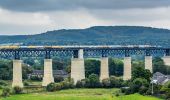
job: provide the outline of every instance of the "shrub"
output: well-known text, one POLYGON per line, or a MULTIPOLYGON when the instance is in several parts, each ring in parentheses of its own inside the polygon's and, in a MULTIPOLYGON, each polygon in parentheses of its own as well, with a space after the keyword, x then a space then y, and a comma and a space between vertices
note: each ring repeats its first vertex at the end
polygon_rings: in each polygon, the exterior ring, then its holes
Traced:
POLYGON ((97 74, 91 74, 90 76, 89 74, 89 79, 90 87, 93 88, 101 86, 100 85, 99 78, 97 74))
POLYGON ((124 92, 126 96, 127 95, 131 94, 131 89, 128 87, 122 87, 121 90, 123 94, 124 92))
POLYGON ((87 77, 86 79, 80 80, 82 81, 82 85, 84 85, 84 87, 90 87, 90 81, 87 77))
POLYGON ((106 88, 110 87, 110 79, 108 77, 107 79, 103 79, 102 82, 102 86, 106 88))
POLYGON ((74 79, 70 78, 69 77, 69 82, 70 88, 74 88, 75 87, 74 83, 74 79))
POLYGON ((142 86, 147 87, 149 87, 149 84, 146 79, 141 78, 137 78, 134 80, 133 81, 130 85, 131 91, 134 93, 139 92, 139 90, 142 86))
POLYGON ((5 86, 9 85, 6 83, 8 82, 6 82, 2 80, 0 80, 0 85, 5 86))
POLYGON ((60 83, 62 85, 62 89, 66 89, 70 88, 70 83, 68 81, 64 81, 60 83))
POLYGON ((23 88, 19 87, 20 86, 15 86, 13 89, 14 94, 21 94, 23 92, 23 88))
POLYGON ((52 92, 56 90, 56 88, 55 83, 51 83, 47 85, 46 89, 47 91, 52 92))
POLYGON ((82 88, 83 86, 81 81, 77 81, 76 86, 78 88, 82 88))
POLYGON ((29 86, 29 82, 28 81, 24 81, 24 86, 29 86))
POLYGON ((145 95, 148 89, 148 87, 142 86, 141 86, 139 90, 139 93, 145 95))
POLYGON ((56 83, 55 86, 55 90, 61 90, 62 89, 62 85, 60 83, 56 83))
POLYGON ((113 87, 120 88, 122 85, 123 84, 123 80, 114 76, 111 76, 110 79, 110 86, 113 87))
POLYGON ((11 92, 11 89, 7 87, 6 86, 3 90, 1 95, 4 97, 6 97, 10 96, 11 92))

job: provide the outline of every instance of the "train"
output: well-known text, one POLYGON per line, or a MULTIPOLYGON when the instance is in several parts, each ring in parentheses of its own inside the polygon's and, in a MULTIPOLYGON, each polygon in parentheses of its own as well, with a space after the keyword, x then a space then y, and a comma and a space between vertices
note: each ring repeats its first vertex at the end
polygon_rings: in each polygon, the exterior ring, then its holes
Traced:
POLYGON ((13 45, 0 45, 0 49, 18 49, 22 48, 20 49, 24 48, 27 49, 25 48, 32 49, 37 49, 52 48, 59 48, 57 49, 64 48, 124 48, 122 47, 129 48, 142 48, 157 47, 162 47, 160 46, 146 45, 68 45, 54 46, 31 46, 33 45, 29 46, 25 46, 13 45))

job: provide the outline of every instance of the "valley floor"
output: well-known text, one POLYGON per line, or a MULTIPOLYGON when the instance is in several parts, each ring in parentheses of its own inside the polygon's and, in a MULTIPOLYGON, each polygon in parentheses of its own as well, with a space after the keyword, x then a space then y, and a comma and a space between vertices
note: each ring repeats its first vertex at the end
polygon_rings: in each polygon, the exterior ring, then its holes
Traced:
POLYGON ((37 93, 25 94, 13 95, 9 97, 5 98, 0 98, 0 100, 161 100, 161 99, 149 96, 143 96, 138 94, 126 95, 115 96, 115 94, 120 90, 118 89, 70 89, 68 90, 63 90, 55 92, 43 92, 37 93))

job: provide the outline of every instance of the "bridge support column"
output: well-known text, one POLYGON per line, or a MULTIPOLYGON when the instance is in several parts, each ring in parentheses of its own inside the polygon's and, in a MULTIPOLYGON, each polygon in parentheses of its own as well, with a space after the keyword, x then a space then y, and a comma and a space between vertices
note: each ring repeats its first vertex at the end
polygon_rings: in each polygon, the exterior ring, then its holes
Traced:
POLYGON ((22 60, 13 60, 13 78, 12 87, 19 86, 19 87, 23 87, 22 76, 22 60))
POLYGON ((130 80, 131 78, 131 57, 125 57, 124 60, 124 67, 123 80, 130 80))
POLYGON ((108 61, 108 57, 104 57, 106 58, 101 58, 100 72, 100 81, 101 83, 103 79, 109 78, 109 70, 108 61))
POLYGON ((170 56, 165 56, 161 59, 163 59, 165 65, 170 66, 170 56))
POLYGON ((54 82, 53 72, 52 65, 52 59, 44 59, 44 75, 43 79, 42 86, 46 86, 51 83, 54 82))
POLYGON ((145 69, 147 69, 152 73, 153 72, 152 65, 152 56, 145 56, 145 69))
POLYGON ((76 82, 83 79, 85 79, 85 69, 84 64, 83 53, 83 49, 81 49, 74 52, 74 58, 71 59, 71 77, 74 81, 74 84, 78 83, 76 82))

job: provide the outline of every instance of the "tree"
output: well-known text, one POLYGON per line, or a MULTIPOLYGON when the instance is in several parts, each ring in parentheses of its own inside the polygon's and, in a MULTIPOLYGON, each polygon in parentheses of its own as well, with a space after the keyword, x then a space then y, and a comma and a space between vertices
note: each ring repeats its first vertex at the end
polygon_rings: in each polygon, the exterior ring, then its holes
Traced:
POLYGON ((33 70, 34 69, 26 64, 22 64, 22 75, 23 79, 27 79, 28 78, 28 74, 32 73, 33 70))
POLYGON ((111 59, 110 57, 109 62, 109 74, 112 75, 120 76, 123 75, 123 62, 121 60, 117 59, 111 59))
POLYGON ((7 61, 3 60, 1 61, 0 62, 0 79, 3 80, 11 80, 12 78, 12 67, 13 69, 12 65, 12 61, 7 61))
POLYGON ((52 64, 53 66, 53 70, 63 70, 64 68, 64 63, 62 62, 56 61, 58 60, 53 60, 52 64))
POLYGON ((93 74, 89 75, 89 76, 88 80, 89 78, 90 87, 94 88, 95 87, 99 87, 100 85, 99 78, 97 74, 93 74))
POLYGON ((149 87, 149 82, 145 79, 141 78, 137 78, 133 80, 131 84, 130 82, 130 88, 132 93, 135 93, 140 91, 140 93, 143 93, 147 91, 145 87, 149 87), (143 89, 141 92, 140 89, 143 89))
POLYGON ((144 67, 139 67, 135 66, 137 67, 133 67, 132 74, 132 80, 136 79, 137 78, 143 78, 149 81, 150 81, 151 76, 152 76, 151 72, 147 69, 144 69, 144 67))
POLYGON ((89 60, 85 60, 85 74, 88 78, 90 74, 95 74, 99 75, 100 71, 100 61, 99 60, 91 59, 87 59, 89 60))
POLYGON ((65 70, 67 73, 71 73, 71 66, 70 65, 66 67, 65 70))
POLYGON ((157 57, 153 59, 153 72, 155 73, 156 72, 160 72, 164 74, 167 74, 167 68, 164 63, 164 61, 159 57, 157 57))

